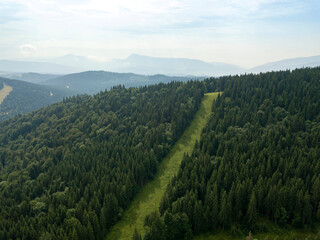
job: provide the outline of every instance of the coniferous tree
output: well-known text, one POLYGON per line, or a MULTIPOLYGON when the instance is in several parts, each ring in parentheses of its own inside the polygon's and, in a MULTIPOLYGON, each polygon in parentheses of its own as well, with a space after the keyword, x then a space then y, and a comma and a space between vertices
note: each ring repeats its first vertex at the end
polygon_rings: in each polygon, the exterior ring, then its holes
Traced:
POLYGON ((250 199, 248 207, 248 209, 247 213, 248 221, 252 227, 255 223, 256 223, 258 214, 257 209, 257 201, 255 195, 255 193, 252 193, 250 199))

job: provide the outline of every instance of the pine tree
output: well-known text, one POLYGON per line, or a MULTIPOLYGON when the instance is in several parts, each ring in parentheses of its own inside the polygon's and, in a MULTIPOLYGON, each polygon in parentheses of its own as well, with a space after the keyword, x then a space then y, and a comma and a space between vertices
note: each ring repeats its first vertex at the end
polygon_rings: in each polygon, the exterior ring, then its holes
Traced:
POLYGON ((196 234, 201 233, 205 226, 204 210, 203 209, 202 203, 201 201, 197 201, 195 205, 193 216, 194 216, 194 233, 196 234))
POLYGON ((249 222, 251 226, 255 225, 255 224, 257 220, 258 215, 257 208, 257 202, 254 191, 251 195, 250 200, 248 206, 247 214, 248 222, 249 222))
POLYGON ((305 194, 304 199, 303 213, 302 211, 303 215, 303 220, 305 224, 308 224, 312 222, 312 206, 310 200, 310 196, 308 192, 308 190, 305 194))
POLYGON ((228 196, 225 190, 224 190, 221 196, 221 201, 220 208, 219 217, 220 225, 221 223, 223 230, 228 225, 229 221, 229 210, 228 196))

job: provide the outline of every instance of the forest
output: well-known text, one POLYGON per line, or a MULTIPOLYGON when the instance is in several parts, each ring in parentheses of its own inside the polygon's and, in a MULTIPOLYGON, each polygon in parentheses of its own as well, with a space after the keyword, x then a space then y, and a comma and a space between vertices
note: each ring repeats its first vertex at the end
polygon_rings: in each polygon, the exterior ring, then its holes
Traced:
POLYGON ((147 216, 144 222, 146 233, 142 236, 136 230, 132 239, 158 240, 191 239, 201 233, 228 230, 237 233, 253 231, 264 231, 261 221, 266 220, 283 227, 290 225, 296 228, 312 227, 320 222, 320 68, 306 68, 302 69, 216 78, 209 78, 203 81, 174 82, 134 88, 126 88, 121 85, 93 96, 81 95, 66 98, 62 101, 28 114, 17 116, 0 123, 0 239, 104 239, 108 231, 121 217, 141 188, 154 177, 159 164, 192 121, 206 92, 222 92, 214 102, 208 123, 202 131, 200 141, 196 142, 192 154, 184 156, 177 176, 172 179, 162 199, 158 211, 147 216))
MULTIPOLYGON (((312 68, 253 75, 247 75, 205 80, 206 89, 212 91, 220 88, 223 92, 213 104, 211 119, 203 131, 200 140, 195 146, 192 154, 184 156, 178 175, 169 184, 158 211, 146 217, 145 222, 146 233, 143 239, 191 239, 192 235, 197 235, 204 232, 230 229, 235 234, 252 231, 265 231, 264 226, 258 223, 263 219, 280 226, 291 226, 298 228, 319 224, 320 216, 320 68, 312 68)), ((139 233, 136 232, 132 239, 139 239, 139 233)))
POLYGON ((110 227, 120 218, 130 202, 139 190, 156 173, 158 164, 191 121, 200 103, 205 89, 201 82, 192 81, 187 83, 175 82, 144 87, 127 89, 122 86, 118 86, 109 91, 102 92, 94 96, 83 95, 66 98, 61 102, 31 113, 13 118, 0 124, 0 239, 102 239, 110 227))

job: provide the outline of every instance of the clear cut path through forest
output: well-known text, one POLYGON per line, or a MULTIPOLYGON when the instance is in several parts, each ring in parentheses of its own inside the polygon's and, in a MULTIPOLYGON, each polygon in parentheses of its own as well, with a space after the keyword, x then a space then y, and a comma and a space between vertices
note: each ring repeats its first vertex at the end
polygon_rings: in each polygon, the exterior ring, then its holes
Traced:
POLYGON ((12 87, 7 85, 4 83, 3 82, 3 87, 4 88, 0 89, 0 104, 3 102, 7 95, 8 96, 12 90, 12 87))
POLYGON ((172 177, 178 173, 181 161, 185 153, 191 154, 196 140, 199 141, 201 133, 209 118, 211 111, 213 100, 217 97, 219 93, 208 93, 203 97, 201 105, 192 122, 167 155, 158 166, 158 171, 154 179, 145 185, 137 195, 129 207, 124 213, 124 215, 118 223, 112 227, 106 238, 108 240, 131 240, 135 227, 143 236, 144 232, 143 225, 145 217, 152 212, 156 211, 159 207, 161 199, 172 177))

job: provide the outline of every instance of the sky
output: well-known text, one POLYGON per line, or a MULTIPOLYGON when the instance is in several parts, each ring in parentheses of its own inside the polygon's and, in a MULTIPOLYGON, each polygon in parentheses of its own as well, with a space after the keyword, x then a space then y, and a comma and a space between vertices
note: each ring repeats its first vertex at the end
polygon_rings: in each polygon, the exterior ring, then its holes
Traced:
POLYGON ((116 58, 125 58, 133 53, 151 56, 164 57, 176 57, 200 59, 209 62, 225 62, 249 68, 263 63, 290 58, 320 55, 320 0, 193 0, 64 0, 0 0, 0 59, 19 59, 49 57, 71 54, 88 57, 98 61, 104 61, 116 58))

